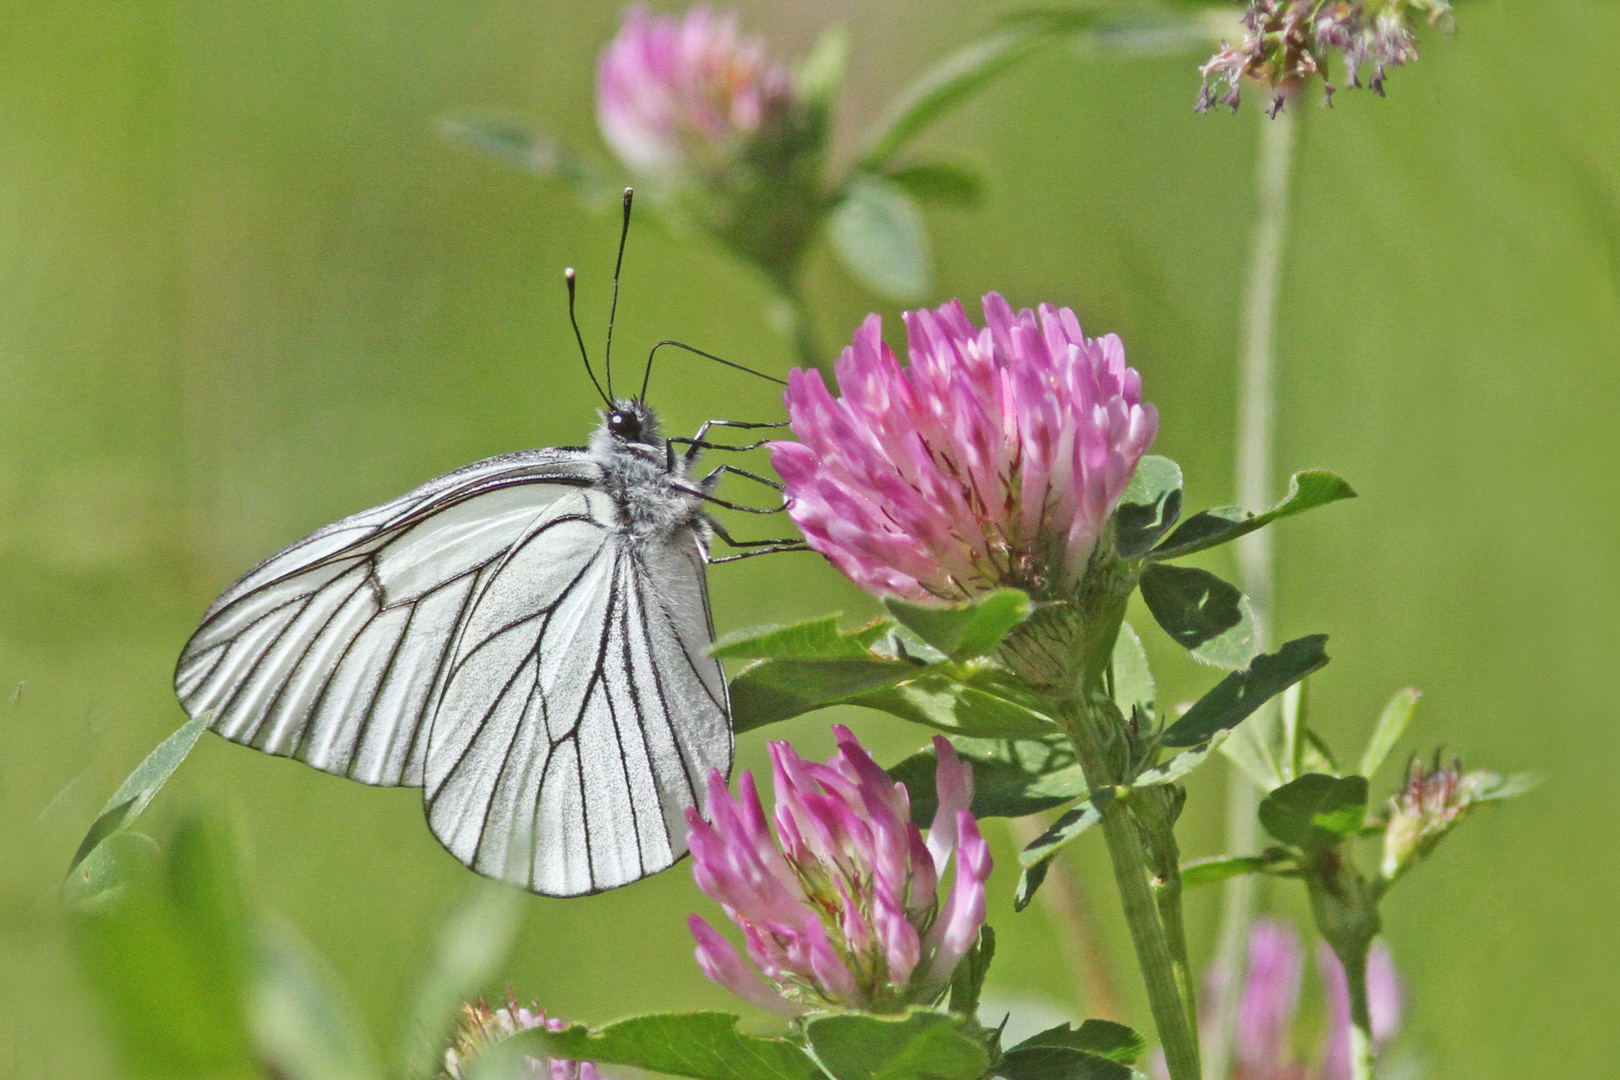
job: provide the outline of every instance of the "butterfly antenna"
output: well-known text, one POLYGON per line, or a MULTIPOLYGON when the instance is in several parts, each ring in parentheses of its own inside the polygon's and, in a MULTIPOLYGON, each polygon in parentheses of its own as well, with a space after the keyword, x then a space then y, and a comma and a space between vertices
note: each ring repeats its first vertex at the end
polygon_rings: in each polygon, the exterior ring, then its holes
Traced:
POLYGON ((639 400, 645 401, 653 360, 657 350, 665 346, 674 347, 783 386, 787 385, 786 381, 674 340, 665 340, 656 344, 649 353, 639 400))
POLYGON ((612 399, 603 389, 592 367, 576 315, 576 274, 574 268, 570 267, 565 269, 564 275, 568 294, 569 317, 580 353, 590 379, 605 403, 612 408, 612 399))
POLYGON ((626 187, 623 197, 623 215, 620 239, 613 280, 612 296, 607 333, 604 362, 608 393, 611 398, 612 391, 611 362, 611 347, 622 266, 630 222, 634 188, 626 187))

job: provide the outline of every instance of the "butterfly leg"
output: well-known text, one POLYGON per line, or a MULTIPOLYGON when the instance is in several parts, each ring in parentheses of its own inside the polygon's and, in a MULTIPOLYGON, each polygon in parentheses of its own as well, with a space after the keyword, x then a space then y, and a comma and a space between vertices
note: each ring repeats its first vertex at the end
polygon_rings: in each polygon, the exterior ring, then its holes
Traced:
POLYGON ((712 490, 718 483, 720 477, 725 473, 732 473, 755 481, 770 487, 779 492, 784 490, 783 485, 779 482, 741 468, 727 464, 721 464, 700 481, 699 486, 706 491, 712 490))
POLYGON ((786 538, 738 541, 732 537, 721 522, 712 517, 706 517, 707 523, 717 536, 732 548, 753 548, 772 547, 776 548, 793 547, 804 547, 804 542, 798 538, 786 538))
MULTIPOLYGON (((689 464, 696 460, 699 450, 706 447, 705 437, 711 428, 718 427, 752 430, 787 427, 790 421, 768 422, 747 422, 718 419, 704 421, 692 439, 669 440, 685 443, 689 445, 686 457, 689 464)), ((753 449, 763 444, 756 443, 749 447, 713 447, 719 449, 753 449)))

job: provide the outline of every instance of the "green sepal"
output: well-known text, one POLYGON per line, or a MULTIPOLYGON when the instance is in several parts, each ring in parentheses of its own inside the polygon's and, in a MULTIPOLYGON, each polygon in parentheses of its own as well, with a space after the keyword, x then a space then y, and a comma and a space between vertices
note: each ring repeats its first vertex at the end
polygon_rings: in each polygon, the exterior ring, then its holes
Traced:
POLYGON ((207 714, 189 721, 160 742, 132 772, 108 800, 82 840, 71 861, 68 871, 70 875, 91 852, 110 835, 129 826, 149 804, 192 750, 206 726, 207 714))
POLYGON ((1230 670, 1242 669, 1257 655, 1257 632, 1251 605, 1241 591, 1208 571, 1192 567, 1152 564, 1141 574, 1140 587, 1144 601, 1160 626, 1179 644, 1200 660, 1230 670))
POLYGON ((976 1080, 990 1070, 990 1054, 983 1042, 964 1033, 966 1018, 918 1008, 900 1016, 878 1015, 850 1012, 819 1015, 805 1021, 804 1032, 814 1056, 832 1080, 976 1080))
POLYGON ((1183 476, 1179 465, 1171 459, 1156 455, 1146 455, 1140 461, 1115 513, 1116 547, 1120 559, 1135 559, 1148 553, 1179 520, 1183 497, 1183 476))
MULTIPOLYGON (((952 738, 952 744, 959 756, 973 767, 974 793, 970 808, 975 817, 1020 817, 1059 806, 1085 794, 1088 789, 1067 737, 1057 732, 1038 739, 988 739, 952 738)), ((913 822, 924 828, 930 824, 938 807, 936 784, 937 756, 931 744, 888 769, 889 774, 907 787, 913 822)))
POLYGON ((952 977, 948 1001, 948 1010, 953 1014, 971 1020, 976 1018, 983 985, 993 959, 995 950, 995 933, 988 923, 981 926, 977 939, 957 967, 952 977))
POLYGON ((1268 832, 1279 841, 1311 854, 1331 850, 1359 831, 1365 823, 1369 781, 1363 776, 1338 777, 1312 772, 1278 788, 1264 797, 1259 807, 1259 819, 1268 832))
POLYGON ((529 1075, 524 1057, 552 1057, 634 1067, 697 1080, 826 1080, 826 1076, 802 1048, 786 1040, 746 1035, 737 1030, 738 1016, 716 1012, 647 1014, 613 1023, 593 1032, 579 1024, 555 1032, 534 1027, 498 1043, 498 1053, 486 1054, 474 1071, 474 1080, 495 1080, 529 1075), (522 1071, 498 1071, 498 1058, 522 1071))
POLYGON ((1537 788, 1544 782, 1545 778, 1542 774, 1534 772, 1522 772, 1503 777, 1485 770, 1479 770, 1485 775, 1478 783, 1472 797, 1472 802, 1485 802, 1500 801, 1517 797, 1537 788))
POLYGON ((1227 543, 1280 519, 1341 500, 1356 497, 1356 492, 1340 477, 1324 470, 1308 470, 1295 474, 1291 479, 1289 492, 1285 498, 1260 514, 1253 514, 1236 507, 1223 507, 1202 512, 1186 520, 1163 543, 1148 554, 1147 558, 1156 561, 1181 557, 1227 543))
POLYGON ((991 655, 1014 628, 1028 619, 1031 612, 1030 598, 1020 590, 1004 587, 967 601, 944 606, 926 606, 892 598, 884 600, 885 607, 896 620, 942 654, 959 661, 991 655))
POLYGON ((1327 635, 1310 635, 1286 643, 1276 653, 1262 654, 1253 659, 1246 670, 1229 674, 1161 735, 1159 743, 1167 747, 1189 747, 1208 741, 1218 732, 1235 727, 1269 699, 1325 665, 1329 659, 1324 650, 1327 635))
POLYGON ((793 72, 794 87, 800 100, 813 107, 830 108, 842 86, 847 65, 849 34, 844 25, 833 25, 823 31, 810 51, 795 64, 793 72))
POLYGON ((1077 1029, 1067 1022, 1039 1033, 1024 1040, 1011 1049, 1015 1050, 1043 1046, 1066 1047, 1079 1050, 1126 1065, 1133 1065, 1147 1049, 1146 1038, 1127 1025, 1103 1019, 1088 1019, 1077 1029))

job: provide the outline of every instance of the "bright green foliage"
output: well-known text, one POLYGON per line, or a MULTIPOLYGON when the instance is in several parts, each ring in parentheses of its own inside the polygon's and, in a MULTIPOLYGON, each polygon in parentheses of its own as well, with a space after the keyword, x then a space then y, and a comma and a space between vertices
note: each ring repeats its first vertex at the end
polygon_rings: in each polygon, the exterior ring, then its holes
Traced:
POLYGON ((1157 564, 1146 567, 1140 582, 1143 599, 1162 628, 1177 642, 1198 658, 1213 665, 1233 670, 1245 667, 1257 654, 1257 636, 1253 613, 1247 598, 1235 587, 1203 569, 1157 564))
POLYGON ((981 173, 963 165, 940 161, 914 163, 885 173, 885 177, 912 198, 919 201, 974 209, 982 207, 987 197, 987 182, 981 173))
POLYGON ((127 1075, 138 1080, 198 1076, 227 1080, 260 1076, 246 1026, 249 944, 233 840, 218 824, 193 816, 181 823, 168 858, 145 836, 122 830, 111 835, 74 870, 64 891, 77 953, 87 981, 97 995, 127 1075))
MULTIPOLYGON (((1066 737, 1056 732, 1037 739, 1001 740, 958 738, 952 740, 958 755, 973 765, 975 795, 970 808, 976 817, 1019 817, 1058 806, 1086 793, 1085 779, 1066 737)), ((935 788, 936 754, 931 745, 906 758, 887 771, 907 786, 913 820, 925 828, 931 822, 938 804, 935 788)))
POLYGON ((1029 597, 1017 589, 997 589, 971 601, 944 606, 924 606, 893 598, 885 599, 885 606, 898 622, 943 654, 958 661, 978 658, 992 653, 1012 629, 1029 618, 1031 607, 1029 597))
POLYGON ((1179 465, 1171 459, 1157 455, 1146 455, 1140 461, 1115 513, 1116 543, 1119 556, 1126 559, 1138 558, 1150 551, 1179 520, 1183 496, 1182 491, 1183 477, 1179 465))
POLYGON ((1178 558, 1230 542, 1277 520, 1356 495, 1350 485, 1334 474, 1321 470, 1309 470, 1297 474, 1291 479, 1289 493, 1283 500, 1260 514, 1253 514, 1238 508, 1225 507, 1203 512, 1188 519, 1162 544, 1151 552, 1149 558, 1156 560, 1178 558))
POLYGON ((1359 775, 1371 779, 1406 730, 1421 694, 1416 689, 1408 687, 1396 692, 1382 712, 1356 770, 1359 775))
POLYGON ((1066 1023, 1039 1033, 1021 1042, 1014 1049, 1041 1046, 1066 1047, 1076 1049, 1126 1065, 1134 1064, 1147 1049, 1147 1041, 1142 1035, 1126 1025, 1102 1019, 1088 1019, 1077 1029, 1066 1023))
POLYGON ((70 873, 106 838, 134 821, 157 794, 190 752, 206 726, 206 717, 199 717, 184 724, 149 753, 108 800, 84 837, 70 864, 70 873))
POLYGON ((1311 772, 1269 793, 1260 804, 1259 815, 1263 826, 1278 840, 1312 854, 1332 849, 1359 831, 1365 819, 1369 785, 1365 776, 1334 777, 1311 772))
POLYGON ((1234 727, 1257 709, 1264 702, 1325 665, 1329 661, 1324 649, 1327 635, 1311 635, 1288 642, 1276 652, 1255 657, 1246 670, 1231 673, 1164 732, 1159 741, 1166 747, 1192 746, 1210 739, 1218 732, 1234 727))
POLYGON ((857 1013, 839 1013, 810 1018, 804 1029, 811 1049, 832 1080, 978 1080, 990 1067, 989 1053, 982 1041, 964 1032, 964 1018, 931 1011, 915 1010, 903 1016, 879 1016, 857 1013))
MULTIPOLYGON (((592 1031, 579 1024, 554 1033, 537 1028, 519 1034, 501 1044, 508 1054, 524 1053, 537 1057, 553 1056, 613 1065, 625 1065, 697 1080, 825 1080, 824 1074, 801 1048, 785 1040, 745 1035, 737 1030, 738 1016, 716 1012, 650 1014, 623 1020, 592 1031)), ((479 1080, 509 1074, 478 1071, 479 1080)))

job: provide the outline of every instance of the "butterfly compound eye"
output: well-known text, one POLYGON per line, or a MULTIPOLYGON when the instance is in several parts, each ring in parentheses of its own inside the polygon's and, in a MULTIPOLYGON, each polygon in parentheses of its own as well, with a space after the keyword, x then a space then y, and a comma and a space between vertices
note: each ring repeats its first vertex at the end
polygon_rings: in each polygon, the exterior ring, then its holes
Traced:
POLYGON ((608 414, 606 422, 609 431, 615 436, 632 441, 638 439, 642 433, 642 427, 639 418, 630 413, 619 410, 613 410, 608 414))

